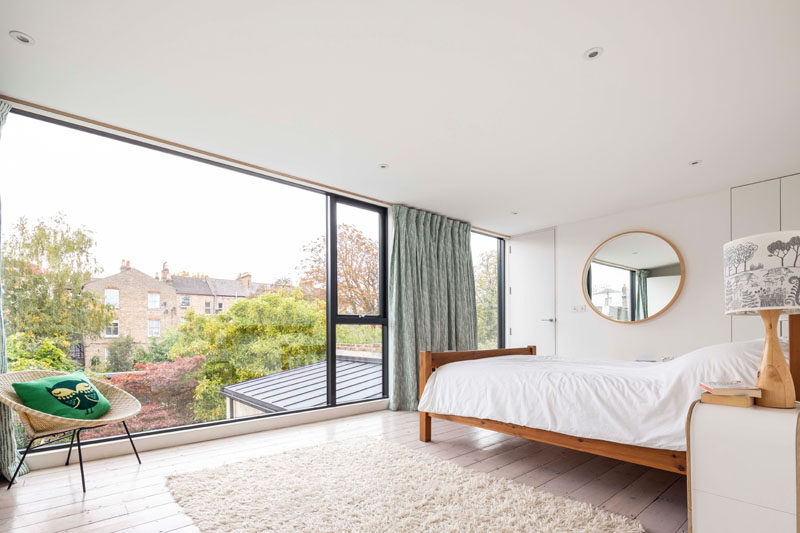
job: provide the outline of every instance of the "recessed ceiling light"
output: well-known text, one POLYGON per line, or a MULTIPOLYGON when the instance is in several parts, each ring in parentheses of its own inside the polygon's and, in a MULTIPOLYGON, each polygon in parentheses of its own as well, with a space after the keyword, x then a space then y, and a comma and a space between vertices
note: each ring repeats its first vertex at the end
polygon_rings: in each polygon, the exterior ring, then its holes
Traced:
POLYGON ((13 30, 9 32, 9 36, 13 39, 19 43, 27 46, 31 46, 35 44, 35 40, 29 35, 19 31, 13 30))
POLYGON ((694 161, 690 161, 689 164, 690 166, 694 166, 698 165, 702 163, 702 160, 692 160, 694 161))
POLYGON ((390 166, 386 163, 381 163, 378 165, 380 169, 385 169, 389 167, 390 166))
POLYGON ((593 60, 600 56, 603 52, 603 48, 599 47, 594 47, 589 49, 584 52, 584 57, 588 60, 593 60))

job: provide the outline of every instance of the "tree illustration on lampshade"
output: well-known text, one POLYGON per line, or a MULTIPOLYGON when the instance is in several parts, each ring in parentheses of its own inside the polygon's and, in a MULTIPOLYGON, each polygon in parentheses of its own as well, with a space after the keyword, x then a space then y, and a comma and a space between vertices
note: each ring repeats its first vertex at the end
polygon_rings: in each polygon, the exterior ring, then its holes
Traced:
POLYGON ((800 313, 800 230, 758 234, 729 242, 723 246, 725 291, 725 312, 729 315, 742 315, 755 314, 759 311, 772 309, 781 310, 789 314, 800 313))

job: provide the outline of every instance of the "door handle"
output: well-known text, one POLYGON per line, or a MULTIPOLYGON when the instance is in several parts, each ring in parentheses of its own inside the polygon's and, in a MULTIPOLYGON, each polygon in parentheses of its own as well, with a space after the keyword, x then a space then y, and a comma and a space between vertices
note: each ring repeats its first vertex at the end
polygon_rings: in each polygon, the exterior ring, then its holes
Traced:
POLYGON ((555 323, 555 318, 543 318, 545 319, 540 319, 540 321, 544 321, 553 323, 554 321, 555 323))

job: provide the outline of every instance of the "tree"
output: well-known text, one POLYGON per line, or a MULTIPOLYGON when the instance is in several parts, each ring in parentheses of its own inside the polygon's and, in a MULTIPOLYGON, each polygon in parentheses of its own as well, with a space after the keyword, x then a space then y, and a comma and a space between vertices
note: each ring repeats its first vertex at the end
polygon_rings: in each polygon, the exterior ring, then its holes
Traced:
POLYGON ((770 257, 775 257, 779 258, 781 262, 781 266, 784 266, 784 261, 786 256, 792 249, 789 243, 778 240, 771 243, 766 247, 770 257))
POLYGON ((71 372, 77 369, 77 365, 71 360, 66 355, 51 339, 37 340, 31 334, 17 333, 7 338, 7 354, 9 362, 9 371, 13 371, 37 369, 44 369, 71 372))
POLYGON ((737 253, 741 262, 743 262, 743 271, 747 271, 747 263, 753 256, 758 248, 758 245, 752 242, 746 242, 737 246, 737 253))
POLYGON ((63 215, 59 214, 48 221, 41 221, 31 226, 24 217, 20 219, 4 247, 2 281, 8 333, 23 333, 37 339, 49 339, 62 351, 67 352, 70 346, 83 340, 84 336, 99 335, 115 315, 111 306, 105 306, 90 292, 83 289, 85 283, 101 271, 91 253, 94 241, 89 232, 82 228, 74 229, 67 224, 63 215))
POLYGON ((793 266, 797 266, 798 260, 800 257, 800 236, 792 236, 788 242, 789 247, 794 251, 795 255, 793 263, 793 266))
POLYGON ((156 363, 170 361, 169 353, 172 348, 178 341, 178 333, 177 329, 170 329, 161 338, 153 338, 150 347, 146 349, 140 348, 136 350, 133 355, 134 363, 156 363))
POLYGON ((132 370, 134 365, 134 357, 135 341, 130 335, 114 340, 108 347, 107 365, 109 372, 126 372, 132 370))
MULTIPOLYGON (((192 405, 194 392, 198 385, 197 376, 204 359, 200 356, 195 357, 177 358, 173 361, 157 363, 140 363, 135 366, 136 373, 122 373, 111 378, 110 382, 135 396, 142 404, 142 411, 128 424, 131 431, 143 431, 185 425, 195 421, 192 405)), ((112 425, 89 431, 88 439, 119 434, 121 428, 112 425)))
POLYGON ((486 251, 481 254, 478 263, 475 267, 476 304, 477 318, 477 340, 479 349, 497 348, 498 344, 498 286, 497 253, 493 251, 486 251))
MULTIPOLYGON (((376 241, 368 237, 356 227, 346 224, 339 224, 337 235, 337 267, 339 311, 343 314, 377 314, 379 298, 379 247, 376 241)), ((321 237, 303 247, 306 257, 302 262, 300 286, 317 298, 325 302, 327 280, 326 237, 321 237)))
POLYGON ((324 303, 308 299, 300 289, 285 289, 263 294, 257 297, 239 300, 226 311, 215 315, 201 315, 188 311, 184 317, 185 321, 178 329, 178 339, 169 352, 171 358, 200 355, 205 358, 194 394, 194 413, 198 420, 208 421, 225 418, 224 398, 219 394, 220 389, 227 385, 314 363, 325 359, 326 351, 324 303))

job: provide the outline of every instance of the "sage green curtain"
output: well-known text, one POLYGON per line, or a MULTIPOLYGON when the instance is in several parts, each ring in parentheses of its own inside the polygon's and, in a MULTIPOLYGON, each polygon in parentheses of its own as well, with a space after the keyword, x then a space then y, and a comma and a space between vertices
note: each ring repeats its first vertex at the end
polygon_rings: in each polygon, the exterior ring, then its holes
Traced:
MULTIPOLYGON (((10 479, 21 458, 16 446, 15 434, 11 410, 5 404, 0 404, 0 472, 6 479, 10 479)), ((2 243, 0 237, 0 373, 8 373, 8 362, 6 352, 2 286, 2 243)), ((8 102, 0 100, 0 133, 12 106, 8 102)), ((27 465, 23 465, 20 470, 19 475, 27 473, 28 469, 27 465)), ((0 202, 0 232, 2 229, 2 206, 0 202)))
POLYGON ((636 277, 637 285, 636 289, 637 293, 636 312, 636 320, 645 319, 649 317, 648 304, 647 281, 650 271, 646 269, 641 269, 636 272, 636 277))
POLYGON ((418 402, 418 378, 419 352, 423 350, 441 351, 475 349, 477 342, 477 326, 475 288, 471 251, 471 224, 400 205, 392 205, 394 228, 389 287, 391 350, 392 355, 391 374, 390 410, 415 410, 418 402))

